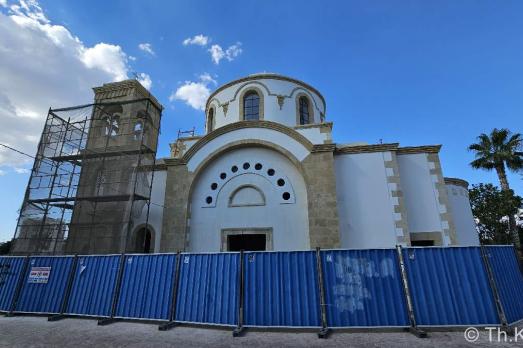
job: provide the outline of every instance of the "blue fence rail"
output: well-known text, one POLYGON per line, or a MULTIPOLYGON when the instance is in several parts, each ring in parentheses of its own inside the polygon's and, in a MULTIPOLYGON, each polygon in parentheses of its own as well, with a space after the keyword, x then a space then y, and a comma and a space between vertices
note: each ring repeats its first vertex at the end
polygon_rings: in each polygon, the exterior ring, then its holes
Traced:
POLYGON ((495 325, 512 324, 523 319, 523 279, 514 249, 508 245, 487 247, 441 247, 390 249, 300 251, 282 252, 209 253, 103 255, 46 257, 0 257, 0 311, 15 313, 36 313, 95 317, 112 319, 139 319, 163 321, 168 325, 181 322, 243 327, 311 327, 324 328, 371 327, 413 327, 495 325))

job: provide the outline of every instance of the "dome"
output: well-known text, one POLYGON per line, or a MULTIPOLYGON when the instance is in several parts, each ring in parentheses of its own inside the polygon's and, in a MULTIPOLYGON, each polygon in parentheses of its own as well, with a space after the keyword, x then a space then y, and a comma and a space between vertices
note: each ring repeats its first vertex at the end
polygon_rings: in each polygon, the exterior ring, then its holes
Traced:
POLYGON ((306 83, 296 79, 273 73, 265 73, 252 74, 225 84, 217 88, 209 97, 206 104, 206 129, 208 133, 218 128, 234 122, 263 120, 275 122, 291 127, 303 126, 323 123, 325 119, 326 102, 324 98, 318 90, 306 83))

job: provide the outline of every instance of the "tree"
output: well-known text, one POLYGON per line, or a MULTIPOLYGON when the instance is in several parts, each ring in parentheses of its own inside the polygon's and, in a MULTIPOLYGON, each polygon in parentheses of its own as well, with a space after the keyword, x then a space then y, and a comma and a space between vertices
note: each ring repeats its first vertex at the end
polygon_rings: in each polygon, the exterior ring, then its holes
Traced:
POLYGON ((515 195, 512 190, 504 191, 491 184, 481 184, 477 185, 473 185, 469 191, 469 195, 473 214, 475 218, 480 240, 482 244, 511 244, 511 236, 507 216, 514 216, 523 203, 523 198, 515 195))
POLYGON ((0 242, 0 255, 5 255, 9 253, 11 245, 11 241, 6 241, 8 242, 0 242))
MULTIPOLYGON (((475 159, 470 164, 474 169, 496 170, 502 190, 508 192, 511 190, 506 176, 506 167, 512 171, 517 171, 523 169, 523 156, 521 152, 517 152, 523 147, 523 139, 520 133, 513 134, 507 129, 500 129, 494 128, 489 135, 483 133, 477 138, 478 142, 470 145, 468 149, 475 152, 475 159)), ((518 250, 522 249, 517 226, 513 214, 509 216, 509 225, 510 235, 514 244, 518 250)))

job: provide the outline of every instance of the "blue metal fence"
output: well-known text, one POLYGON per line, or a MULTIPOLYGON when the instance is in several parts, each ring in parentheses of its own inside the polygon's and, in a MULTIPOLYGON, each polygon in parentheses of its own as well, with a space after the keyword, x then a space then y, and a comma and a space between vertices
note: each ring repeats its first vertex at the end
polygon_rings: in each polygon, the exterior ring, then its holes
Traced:
POLYGON ((72 267, 74 257, 70 256, 54 257, 42 257, 36 256, 30 258, 28 267, 23 281, 24 281, 19 298, 15 308, 15 312, 26 313, 50 313, 48 314, 60 313, 62 302, 66 291, 67 285, 72 267))
POLYGON ((455 247, 403 248, 402 253, 405 273, 401 272, 397 250, 393 249, 272 252, 245 252, 242 259, 239 253, 123 255, 95 255, 74 257, 0 257, 0 311, 8 311, 15 305, 13 312, 63 314, 116 318, 145 319, 250 327, 406 327, 411 325, 403 281, 406 274, 415 321, 420 326, 452 326, 499 325, 501 321, 494 298, 498 297, 509 324, 523 319, 523 276, 519 270, 514 249, 505 245, 482 248, 478 247, 455 247), (491 290, 494 283, 497 292, 491 290))
POLYGON ((479 247, 454 247, 448 248, 431 247, 427 248, 407 248, 402 251, 408 277, 408 282, 413 303, 417 324, 421 326, 430 326, 491 325, 500 323, 479 247))
POLYGON ((312 251, 297 251, 295 252, 249 252, 244 254, 245 299, 244 308, 245 326, 308 327, 320 327, 319 296, 316 263, 316 253, 312 251))
POLYGON ((180 254, 181 258, 175 320, 183 322, 203 323, 225 325, 236 325, 238 320, 237 316, 239 300, 238 294, 239 274, 239 253, 223 253, 219 254, 180 254))
POLYGON ((328 327, 407 327, 409 323, 396 249, 377 249, 375 250, 338 250, 321 252, 328 327))
POLYGON ((10 310, 16 290, 19 281, 23 270, 23 266, 26 261, 26 257, 18 257, 0 257, 0 311, 4 311, 6 312, 10 310))
POLYGON ((489 246, 485 248, 487 257, 491 267, 502 306, 509 325, 523 319, 523 275, 520 270, 514 248, 511 246, 489 246))
POLYGON ((116 313, 116 317, 122 318, 145 319, 168 320, 172 300, 176 254, 156 254, 152 255, 126 255, 124 262, 124 270, 118 302, 116 313))
POLYGON ((111 313, 111 307, 119 266, 121 256, 117 255, 93 255, 89 256, 79 256, 72 286, 71 292, 67 306, 66 314, 108 317, 111 313))

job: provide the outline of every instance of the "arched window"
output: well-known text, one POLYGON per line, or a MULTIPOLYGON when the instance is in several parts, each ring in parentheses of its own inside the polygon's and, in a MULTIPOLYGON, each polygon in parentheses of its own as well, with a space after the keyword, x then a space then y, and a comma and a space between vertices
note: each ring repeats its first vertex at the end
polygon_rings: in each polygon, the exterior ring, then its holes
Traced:
POLYGON ((143 132, 143 122, 144 121, 140 120, 136 122, 134 128, 134 138, 135 140, 139 140, 142 138, 143 132))
POLYGON ((308 98, 304 96, 303 96, 299 98, 299 109, 300 121, 300 125, 305 125, 310 123, 310 119, 309 104, 308 98))
POLYGON ((210 108, 208 113, 207 126, 207 133, 209 133, 213 131, 214 129, 214 108, 210 108))
POLYGON ((104 126, 104 135, 109 136, 114 136, 118 135, 119 131, 120 117, 118 114, 113 114, 111 117, 107 116, 103 118, 104 126))
POLYGON ((245 94, 243 101, 243 120, 260 120, 260 98, 257 92, 253 91, 250 91, 245 94))

